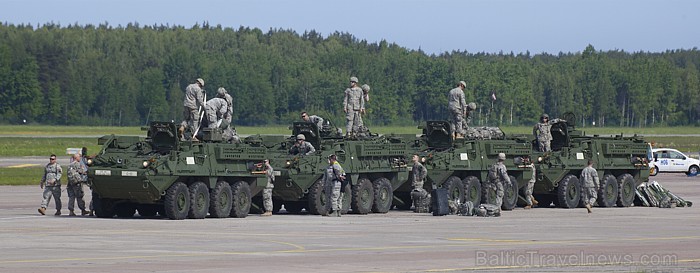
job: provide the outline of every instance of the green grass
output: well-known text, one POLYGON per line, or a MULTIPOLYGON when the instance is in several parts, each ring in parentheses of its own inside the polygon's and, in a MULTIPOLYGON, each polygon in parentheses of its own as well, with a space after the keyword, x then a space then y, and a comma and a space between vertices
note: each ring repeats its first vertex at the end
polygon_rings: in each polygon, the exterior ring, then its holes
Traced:
POLYGON ((66 155, 66 148, 78 148, 87 147, 90 155, 98 152, 100 148, 97 144, 97 138, 49 138, 11 137, 4 137, 0 139, 0 156, 47 156, 52 154, 61 155, 66 155))
POLYGON ((43 174, 43 168, 32 167, 30 168, 0 168, 0 185, 37 185, 37 190, 43 174))

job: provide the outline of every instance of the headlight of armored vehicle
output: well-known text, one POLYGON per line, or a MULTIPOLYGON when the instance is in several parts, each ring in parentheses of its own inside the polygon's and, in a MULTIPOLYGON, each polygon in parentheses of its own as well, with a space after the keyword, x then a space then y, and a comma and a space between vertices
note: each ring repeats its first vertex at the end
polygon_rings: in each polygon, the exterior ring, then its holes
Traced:
POLYGON ((291 161, 287 160, 285 163, 287 168, 288 167, 291 166, 291 161))
POLYGON ((89 159, 88 158, 87 163, 88 166, 92 166, 94 162, 93 159, 89 159))
POLYGON ((142 164, 143 168, 147 168, 150 164, 150 163, 147 159, 145 162, 144 160, 142 164))
POLYGON ((538 163, 539 162, 542 162, 543 160, 543 156, 542 158, 541 156, 537 158, 538 163))

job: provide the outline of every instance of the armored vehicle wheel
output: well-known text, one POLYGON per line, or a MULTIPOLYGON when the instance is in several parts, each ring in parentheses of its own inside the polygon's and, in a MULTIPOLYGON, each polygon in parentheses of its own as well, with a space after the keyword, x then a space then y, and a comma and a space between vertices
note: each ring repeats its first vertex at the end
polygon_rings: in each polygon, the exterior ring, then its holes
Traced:
POLYGON ((181 220, 186 218, 189 211, 190 203, 190 199, 188 187, 184 183, 180 182, 176 182, 167 189, 164 201, 165 216, 169 218, 175 220, 181 220))
POLYGON ((209 190, 207 186, 202 182, 197 182, 189 186, 190 198, 190 208, 188 213, 188 217, 194 219, 204 219, 207 215, 208 210, 210 203, 210 199, 209 190))
POLYGON ((155 217, 158 212, 158 205, 138 205, 136 209, 137 209, 139 215, 144 218, 151 218, 155 217))
POLYGON ((341 207, 341 212, 342 214, 346 214, 350 211, 352 200, 352 188, 350 184, 349 183, 345 185, 345 190, 343 193, 343 195, 341 207))
POLYGON ((560 208, 575 208, 578 206, 580 198, 580 187, 578 178, 571 174, 564 177, 559 183, 557 193, 560 208))
POLYGON ((393 188, 390 181, 386 178, 381 177, 375 180, 373 183, 374 199, 374 203, 372 207, 372 212, 379 213, 387 213, 391 208, 392 203, 393 199, 393 188))
POLYGON ((97 194, 93 193, 92 199, 93 207, 95 214, 98 218, 112 218, 115 214, 113 203, 110 199, 102 198, 100 198, 97 194))
POLYGON ((606 174, 600 182, 598 194, 597 204, 601 207, 611 207, 615 206, 617 201, 619 189, 618 183, 616 177, 610 174, 606 174))
POLYGON ((296 214, 300 213, 304 207, 304 204, 301 202, 285 202, 284 205, 285 210, 289 213, 296 214))
POLYGON ((634 201, 635 197, 635 181, 633 177, 629 174, 623 174, 617 177, 617 181, 619 185, 619 190, 617 204, 620 207, 628 207, 632 205, 634 201))
POLYGON ((244 181, 237 181, 231 186, 232 192, 232 208, 230 214, 231 217, 240 218, 245 218, 248 214, 250 210, 252 201, 251 196, 250 188, 248 184, 244 181))
POLYGON ((114 209, 116 214, 118 218, 129 218, 133 217, 136 212, 136 208, 133 204, 127 203, 123 203, 121 204, 115 205, 114 209))
POLYGON ((353 213, 360 214, 366 214, 370 212, 372 208, 374 199, 374 195, 373 188, 372 184, 369 179, 361 178, 356 185, 353 185, 352 190, 352 199, 351 206, 353 213))
POLYGON ((503 202, 501 208, 503 210, 513 210, 517 204, 518 196, 518 190, 517 181, 513 175, 509 175, 510 183, 504 183, 503 188, 504 186, 504 191, 503 202))
POLYGON ((212 217, 219 218, 225 218, 230 216, 232 205, 232 193, 230 185, 225 181, 218 181, 215 187, 211 189, 210 196, 209 212, 212 217))
POLYGON ((308 204, 307 209, 311 214, 322 215, 328 215, 331 206, 329 198, 330 194, 326 192, 325 182, 321 178, 313 184, 309 190, 308 197, 308 204))
POLYGON ((462 182, 464 186, 465 198, 465 202, 470 201, 476 206, 481 204, 481 198, 482 192, 481 183, 477 177, 473 176, 467 176, 462 182))
POLYGON ((451 176, 443 183, 442 187, 447 189, 448 195, 449 200, 455 201, 459 200, 460 203, 464 203, 465 199, 465 195, 464 193, 465 189, 460 178, 456 176, 451 176))

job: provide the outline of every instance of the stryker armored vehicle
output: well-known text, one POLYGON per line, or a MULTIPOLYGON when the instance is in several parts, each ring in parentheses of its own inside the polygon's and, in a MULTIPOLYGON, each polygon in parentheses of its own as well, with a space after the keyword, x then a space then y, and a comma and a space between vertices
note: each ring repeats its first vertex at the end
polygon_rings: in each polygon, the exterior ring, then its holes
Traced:
POLYGON ((649 168, 647 156, 649 145, 639 136, 625 137, 619 135, 610 137, 592 136, 587 136, 581 131, 575 129, 576 116, 572 113, 566 113, 562 118, 566 121, 555 123, 551 128, 551 133, 553 137, 551 144, 552 151, 544 153, 537 152, 536 141, 533 139, 533 157, 537 171, 534 195, 541 205, 547 206, 552 203, 563 208, 572 208, 580 206, 581 189, 579 183, 579 179, 582 169, 586 167, 589 159, 595 162, 594 167, 598 172, 600 182, 597 202, 599 206, 606 207, 616 206, 626 207, 632 205, 635 198, 635 188, 641 183, 649 180, 649 168))
MULTIPOLYGON (((323 174, 328 165, 328 156, 334 153, 346 173, 348 184, 344 186, 344 196, 342 213, 347 213, 351 208, 353 213, 364 214, 371 212, 386 213, 391 209, 394 190, 408 180, 408 170, 405 158, 409 144, 402 137, 365 134, 359 137, 343 137, 328 121, 321 129, 315 123, 295 122, 292 127, 292 136, 283 141, 271 144, 268 151, 270 162, 275 170, 281 172, 276 178, 273 199, 276 205, 282 203, 288 212, 297 213, 304 209, 313 214, 326 215, 331 208, 329 202, 330 191, 323 181, 323 174), (290 155, 289 151, 299 134, 304 135, 306 140, 315 147, 316 152, 309 155, 290 155)), ((414 134, 409 140, 415 139, 414 134)))
POLYGON ((249 212, 251 204, 251 197, 259 193, 268 182, 260 164, 266 156, 267 148, 260 143, 282 141, 282 135, 274 141, 275 136, 263 137, 257 136, 262 141, 252 141, 231 144, 222 142, 220 129, 204 129, 203 142, 179 141, 176 124, 168 122, 152 122, 148 130, 147 137, 106 135, 98 139, 98 143, 103 145, 101 151, 88 162, 89 168, 88 181, 93 191, 93 204, 96 215, 103 218, 120 217, 132 217, 137 211, 143 217, 152 217, 158 213, 171 219, 204 218, 209 213, 211 217, 246 217, 249 212))
MULTIPOLYGON (((411 147, 412 151, 420 156, 422 163, 427 169, 428 176, 424 187, 429 193, 433 186, 440 188, 447 188, 449 199, 462 202, 469 201, 480 205, 483 196, 489 203, 494 202, 495 194, 483 194, 484 183, 488 182, 488 169, 497 161, 498 153, 505 153, 507 159, 505 163, 512 184, 504 185, 504 195, 502 209, 511 210, 516 206, 518 199, 518 189, 524 186, 532 176, 530 165, 531 144, 526 137, 515 137, 507 136, 497 127, 476 127, 470 128, 465 138, 453 139, 449 123, 445 121, 428 121, 421 135, 411 147)), ((411 206, 411 183, 405 183, 394 193, 398 199, 395 205, 400 208, 407 209, 411 206)))

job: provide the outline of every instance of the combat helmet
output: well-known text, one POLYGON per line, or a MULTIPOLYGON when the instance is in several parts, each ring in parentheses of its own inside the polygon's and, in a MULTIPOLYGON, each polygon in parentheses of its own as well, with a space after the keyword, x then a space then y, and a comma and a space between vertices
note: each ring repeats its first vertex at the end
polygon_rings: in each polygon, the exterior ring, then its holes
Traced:
POLYGON ((305 140, 305 136, 302 134, 298 134, 296 137, 297 140, 305 140))
POLYGON ((503 153, 499 153, 497 159, 501 161, 504 161, 506 159, 506 155, 503 153))
POLYGON ((471 102, 467 105, 470 111, 472 111, 476 109, 476 103, 472 102, 471 102))
POLYGON ((549 119, 549 115, 545 113, 541 115, 541 119, 547 118, 548 119, 549 119))
POLYGON ((363 84, 361 87, 361 88, 364 92, 365 94, 369 93, 370 89, 370 86, 367 84, 363 84))
POLYGON ((220 86, 217 90, 217 96, 220 97, 224 97, 227 92, 225 88, 221 87, 220 86))
POLYGON ((353 82, 357 83, 358 82, 358 78, 353 76, 353 77, 350 78, 350 81, 353 82))
POLYGON ((201 78, 199 78, 195 81, 198 83, 202 86, 204 86, 204 80, 201 78))

